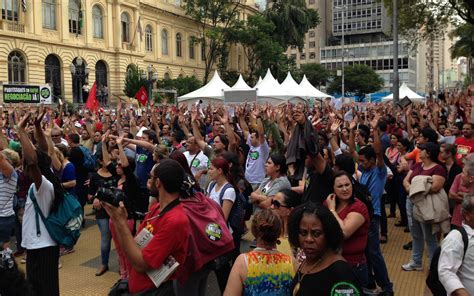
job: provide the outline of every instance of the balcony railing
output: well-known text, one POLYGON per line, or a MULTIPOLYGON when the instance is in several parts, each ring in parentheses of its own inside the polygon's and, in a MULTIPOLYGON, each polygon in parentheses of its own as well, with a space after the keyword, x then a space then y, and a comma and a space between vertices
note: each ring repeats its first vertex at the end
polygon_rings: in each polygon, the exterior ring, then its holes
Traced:
POLYGON ((18 23, 20 22, 4 20, 0 20, 0 28, 4 30, 10 31, 12 32, 23 33, 25 32, 25 28, 24 24, 18 23))

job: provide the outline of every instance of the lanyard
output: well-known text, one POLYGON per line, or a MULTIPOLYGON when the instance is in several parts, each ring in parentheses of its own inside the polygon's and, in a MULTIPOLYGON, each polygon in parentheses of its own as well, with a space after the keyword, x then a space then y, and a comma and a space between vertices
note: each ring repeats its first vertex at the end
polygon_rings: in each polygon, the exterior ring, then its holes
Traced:
POLYGON ((157 218, 159 218, 163 216, 168 212, 172 210, 172 209, 178 205, 179 205, 180 201, 179 198, 177 198, 174 200, 165 207, 159 214, 145 220, 148 223, 150 223, 148 222, 157 218))

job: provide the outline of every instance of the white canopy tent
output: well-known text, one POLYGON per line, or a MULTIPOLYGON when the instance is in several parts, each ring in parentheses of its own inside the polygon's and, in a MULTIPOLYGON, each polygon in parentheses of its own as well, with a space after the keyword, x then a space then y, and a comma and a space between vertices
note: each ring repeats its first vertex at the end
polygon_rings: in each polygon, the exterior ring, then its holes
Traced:
MULTIPOLYGON (((415 102, 424 102, 426 99, 422 96, 419 95, 410 89, 406 84, 407 83, 404 83, 400 86, 399 91, 399 98, 402 99, 406 97, 415 102)), ((382 97, 382 102, 388 102, 393 100, 393 93, 389 95, 383 98, 382 97)))
POLYGON ((287 93, 287 100, 290 100, 296 98, 307 99, 311 96, 309 92, 308 92, 295 81, 292 76, 290 72, 288 72, 287 76, 281 85, 282 89, 287 93))
POLYGON ((244 80, 241 74, 240 74, 238 79, 236 83, 231 87, 231 90, 252 90, 252 89, 244 80))
POLYGON ((257 82, 254 87, 255 89, 262 81, 262 79, 260 75, 259 78, 257 82))
POLYGON ((310 83, 307 79, 306 75, 304 75, 302 80, 299 85, 307 94, 307 98, 314 98, 321 99, 328 98, 332 98, 332 96, 324 93, 319 90, 310 83))
POLYGON ((266 74, 264 78, 255 88, 257 92, 257 102, 268 102, 273 104, 277 104, 281 102, 286 100, 288 96, 277 80, 272 75, 270 70, 268 69, 266 74))
POLYGON ((207 84, 200 88, 192 92, 182 96, 178 98, 178 102, 185 102, 198 99, 202 99, 204 101, 218 101, 222 102, 224 99, 224 91, 231 89, 220 77, 216 69, 213 77, 207 84))

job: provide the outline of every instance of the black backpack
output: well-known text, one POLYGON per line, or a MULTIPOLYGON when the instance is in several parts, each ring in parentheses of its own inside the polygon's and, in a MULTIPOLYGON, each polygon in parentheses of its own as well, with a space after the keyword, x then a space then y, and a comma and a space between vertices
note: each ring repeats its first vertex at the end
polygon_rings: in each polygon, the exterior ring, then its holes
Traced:
POLYGON ((366 186, 360 183, 352 177, 353 192, 355 197, 365 204, 368 210, 370 220, 371 219, 372 219, 374 213, 374 209, 372 203, 372 198, 370 192, 366 186))
MULTIPOLYGON (((234 188, 236 194, 235 202, 234 202, 229 215, 228 219, 228 223, 232 228, 233 231, 242 235, 244 231, 244 226, 245 210, 246 200, 242 194, 239 190, 234 188)), ((224 193, 228 188, 232 188, 234 187, 230 183, 226 183, 222 188, 219 195, 220 203, 222 207, 224 193)), ((210 183, 209 188, 210 193, 217 183, 215 181, 210 183)))
MULTIPOLYGON (((441 247, 439 246, 436 250, 433 256, 430 266, 428 275, 426 279, 426 283, 429 288, 433 294, 433 296, 446 296, 447 292, 442 284, 439 279, 438 268, 439 259, 440 257, 441 247)), ((469 241, 466 230, 462 226, 458 229, 452 229, 461 233, 464 246, 464 250, 463 261, 467 250, 469 241)))

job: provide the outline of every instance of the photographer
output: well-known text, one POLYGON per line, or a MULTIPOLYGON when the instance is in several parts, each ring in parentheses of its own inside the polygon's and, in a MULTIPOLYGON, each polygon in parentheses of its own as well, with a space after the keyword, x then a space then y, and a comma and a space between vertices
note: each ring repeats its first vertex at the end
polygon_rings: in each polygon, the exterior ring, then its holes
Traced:
POLYGON ((139 248, 127 226, 127 211, 122 202, 118 208, 106 203, 102 203, 116 226, 117 238, 132 267, 129 280, 129 291, 133 294, 142 293, 148 295, 174 295, 172 282, 180 274, 180 268, 165 282, 156 288, 145 272, 160 268, 168 257, 173 256, 182 267, 188 252, 188 239, 190 231, 189 221, 179 200, 179 193, 184 177, 184 171, 177 161, 165 159, 151 172, 148 184, 151 193, 159 197, 159 204, 155 205, 140 226, 139 231, 146 229, 153 234, 153 238, 143 249, 139 248))
MULTIPOLYGON (((135 226, 134 214, 135 212, 135 203, 140 193, 140 187, 137 179, 133 172, 135 163, 132 159, 130 160, 126 157, 122 143, 123 143, 123 134, 115 140, 119 151, 119 155, 116 167, 110 160, 110 155, 106 148, 106 138, 108 137, 108 133, 106 133, 102 142, 103 152, 103 160, 107 169, 113 176, 118 181, 116 185, 118 189, 122 190, 125 196, 124 206, 128 213, 127 224, 130 231, 134 234, 135 226)), ((113 220, 110 220, 110 229, 116 248, 118 254, 121 279, 126 279, 128 278, 131 267, 116 236, 113 220)))

